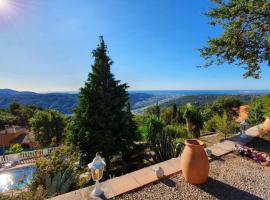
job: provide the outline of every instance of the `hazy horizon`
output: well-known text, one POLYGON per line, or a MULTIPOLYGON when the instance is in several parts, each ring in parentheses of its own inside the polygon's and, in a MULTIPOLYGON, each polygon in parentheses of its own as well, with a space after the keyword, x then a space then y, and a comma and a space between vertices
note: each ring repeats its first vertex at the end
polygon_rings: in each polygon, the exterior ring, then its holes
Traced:
MULTIPOLYGON (((171 93, 184 92, 198 92, 200 91, 205 92, 209 91, 209 92, 213 91, 214 92, 251 92, 270 92, 270 89, 221 89, 215 90, 207 89, 209 90, 201 89, 183 90, 164 89, 158 90, 160 89, 152 90, 135 90, 129 89, 128 91, 133 93, 140 92, 144 92, 149 93, 154 92, 152 93, 159 92, 171 93)), ((13 88, 0 88, 0 90, 12 90, 20 92, 27 92, 42 93, 46 94, 47 93, 79 93, 79 90, 69 91, 70 90, 56 91, 43 91, 25 90, 17 90, 13 88)))

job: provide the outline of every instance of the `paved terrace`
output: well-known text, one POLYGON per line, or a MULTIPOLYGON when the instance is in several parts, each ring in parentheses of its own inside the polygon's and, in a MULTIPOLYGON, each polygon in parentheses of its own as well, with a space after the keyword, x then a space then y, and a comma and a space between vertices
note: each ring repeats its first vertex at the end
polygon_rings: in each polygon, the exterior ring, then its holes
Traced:
MULTIPOLYGON (((133 191, 155 182, 160 181, 155 174, 153 170, 153 166, 159 166, 163 168, 165 177, 173 176, 175 174, 181 172, 180 163, 180 157, 174 158, 167 161, 156 164, 133 172, 128 174, 105 181, 101 183, 101 188, 104 192, 104 196, 97 199, 109 199, 120 195, 129 192, 133 191)), ((261 125, 249 128, 246 132, 247 138, 240 138, 240 135, 237 136, 224 141, 224 142, 216 144, 209 148, 212 152, 212 156, 209 158, 210 162, 214 159, 230 153, 234 150, 235 144, 245 144, 251 140, 255 137, 259 135, 261 125)), ((51 198, 51 200, 86 200, 93 199, 91 196, 91 191, 93 190, 94 186, 84 188, 51 198)))

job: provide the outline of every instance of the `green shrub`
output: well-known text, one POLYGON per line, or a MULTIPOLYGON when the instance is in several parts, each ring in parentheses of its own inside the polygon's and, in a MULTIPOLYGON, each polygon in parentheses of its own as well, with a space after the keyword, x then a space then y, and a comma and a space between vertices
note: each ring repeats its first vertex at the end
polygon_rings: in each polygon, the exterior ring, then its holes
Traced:
POLYGON ((72 188, 74 189, 78 188, 76 183, 79 183, 78 178, 80 171, 78 167, 78 162, 79 158, 77 153, 73 151, 67 146, 62 146, 52 153, 51 158, 42 158, 36 161, 36 169, 33 175, 32 183, 31 187, 31 191, 35 194, 37 193, 39 188, 41 187, 45 189, 48 196, 49 197, 53 196, 67 192, 72 188))
POLYGON ((164 131, 169 134, 172 135, 173 138, 187 138, 188 135, 186 130, 184 126, 178 125, 169 125, 165 126, 163 131, 164 131))
POLYGON ((237 112, 233 109, 235 108, 239 108, 242 104, 242 103, 238 97, 232 96, 227 96, 225 97, 219 97, 213 102, 212 106, 212 110, 217 114, 220 116, 221 116, 226 112, 227 117, 231 119, 235 116, 237 116, 237 112))
POLYGON ((228 129, 228 133, 230 133, 237 134, 240 130, 240 124, 237 123, 232 121, 232 122, 229 123, 228 129))
POLYGON ((23 149, 21 145, 21 144, 16 143, 16 144, 11 145, 8 151, 8 153, 19 153, 23 151, 23 149))
POLYGON ((16 121, 16 117, 7 112, 6 112, 2 110, 0 110, 0 130, 6 129, 5 128, 6 125, 11 125, 15 123, 16 121))
POLYGON ((195 107, 191 104, 189 103, 184 106, 184 111, 183 116, 186 120, 186 126, 188 130, 187 130, 188 132, 193 134, 193 137, 198 138, 200 137, 200 132, 203 127, 203 116, 202 116, 200 108, 196 107, 195 107), (187 124, 192 124, 191 130, 189 129, 189 125, 187 124))
POLYGON ((217 115, 217 114, 212 117, 211 119, 206 122, 205 122, 204 126, 204 130, 207 131, 214 132, 218 132, 224 134, 225 139, 227 136, 227 134, 234 134, 238 132, 239 132, 240 128, 239 124, 238 124, 232 120, 229 119, 225 111, 222 116, 217 115))
POLYGON ((162 120, 157 117, 152 115, 146 120, 145 127, 144 126, 145 136, 146 140, 150 146, 150 150, 154 152, 154 154, 153 158, 155 162, 159 162, 170 159, 170 158, 177 157, 181 152, 183 145, 184 144, 177 139, 183 139, 188 137, 188 135, 183 127, 174 125, 169 125, 165 126, 162 121, 162 120))
POLYGON ((209 132, 216 132, 217 128, 216 116, 213 117, 209 119, 209 120, 204 123, 203 130, 209 132))
POLYGON ((7 195, 3 194, 0 193, 0 200, 43 200, 47 199, 47 194, 45 189, 41 186, 39 186, 34 194, 31 190, 24 190, 17 193, 16 192, 12 194, 7 195))
POLYGON ((265 117, 266 117, 270 116, 270 95, 266 95, 264 96, 257 97, 253 99, 252 99, 251 103, 250 103, 248 111, 249 113, 247 121, 249 124, 254 125, 262 123, 265 119, 265 117))
POLYGON ((168 125, 172 123, 173 115, 172 109, 170 108, 165 108, 161 109, 160 113, 160 117, 165 125, 168 125))
POLYGON ((35 140, 43 147, 47 147, 51 145, 53 146, 61 144, 61 143, 63 139, 63 133, 66 125, 65 123, 64 116, 59 112, 55 110, 46 110, 40 111, 36 111, 32 118, 30 120, 31 130, 35 136, 35 140))

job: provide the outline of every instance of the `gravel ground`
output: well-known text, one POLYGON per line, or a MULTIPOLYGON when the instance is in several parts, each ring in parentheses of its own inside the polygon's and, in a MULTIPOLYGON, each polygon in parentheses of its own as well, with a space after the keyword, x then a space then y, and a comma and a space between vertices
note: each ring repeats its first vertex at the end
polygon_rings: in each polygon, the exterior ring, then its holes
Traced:
POLYGON ((148 199, 159 200, 190 199, 188 200, 197 199, 222 199, 245 200, 250 199, 254 200, 261 199, 270 199, 270 167, 263 167, 251 160, 233 154, 229 154, 215 161, 212 161, 210 165, 210 176, 208 180, 204 185, 198 186, 194 186, 185 182, 180 173, 172 177, 165 179, 160 182, 147 186, 140 190, 117 197, 114 199, 121 200, 127 200, 131 199, 142 200, 148 199))

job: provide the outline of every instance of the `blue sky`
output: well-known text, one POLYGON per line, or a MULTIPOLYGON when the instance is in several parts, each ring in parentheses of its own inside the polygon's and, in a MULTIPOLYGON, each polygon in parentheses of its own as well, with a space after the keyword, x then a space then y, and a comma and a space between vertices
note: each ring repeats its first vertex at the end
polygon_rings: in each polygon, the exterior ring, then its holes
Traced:
POLYGON ((108 46, 110 56, 114 62, 112 70, 116 78, 128 83, 131 90, 142 90, 169 89, 173 90, 212 89, 269 89, 270 71, 267 67, 263 68, 262 80, 242 79, 243 70, 233 65, 228 65, 213 67, 205 69, 195 67, 204 63, 196 50, 206 44, 208 36, 217 36, 221 31, 217 28, 210 27, 207 23, 208 19, 201 14, 213 5, 206 0, 103 0, 1 0, 10 5, 0 6, 0 88, 10 88, 20 90, 45 91, 74 91, 83 86, 92 63, 91 51, 97 46, 99 35, 103 35, 108 46))

